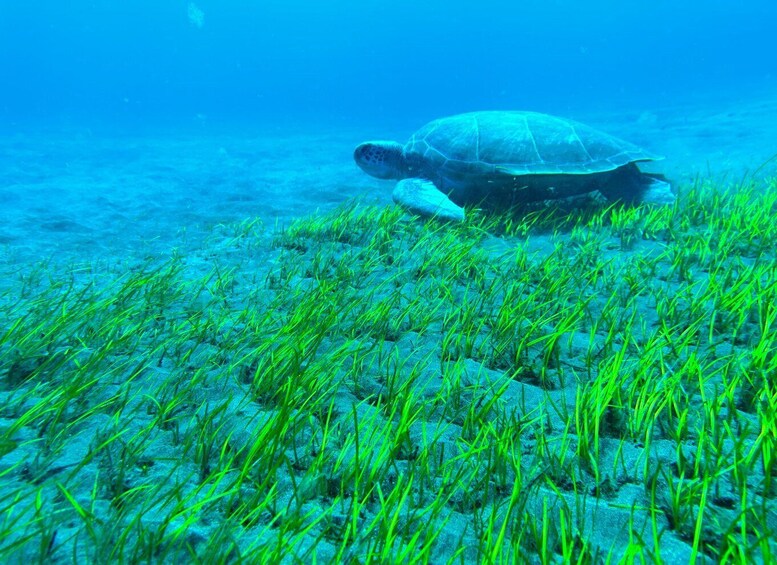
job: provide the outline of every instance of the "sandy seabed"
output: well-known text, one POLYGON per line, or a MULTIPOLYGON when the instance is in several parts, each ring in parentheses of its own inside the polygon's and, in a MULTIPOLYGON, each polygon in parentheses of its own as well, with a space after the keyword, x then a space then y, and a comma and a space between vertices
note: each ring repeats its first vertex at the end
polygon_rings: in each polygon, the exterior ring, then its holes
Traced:
MULTIPOLYGON (((0 202, 2 209, 0 244, 16 264, 57 256, 75 260, 163 251, 197 243, 214 225, 259 217, 268 225, 286 225, 292 219, 318 210, 327 211, 355 195, 372 202, 389 204, 392 183, 373 180, 355 167, 351 157, 354 146, 365 139, 404 139, 417 127, 411 125, 404 130, 354 129, 287 134, 282 128, 232 135, 174 134, 145 137, 92 135, 89 130, 0 135, 0 202)), ((651 109, 639 112, 569 116, 666 156, 666 160, 644 168, 664 172, 676 185, 688 184, 701 177, 733 185, 754 172, 764 177, 774 173, 777 148, 777 94, 758 98, 731 101, 728 105, 651 109)))

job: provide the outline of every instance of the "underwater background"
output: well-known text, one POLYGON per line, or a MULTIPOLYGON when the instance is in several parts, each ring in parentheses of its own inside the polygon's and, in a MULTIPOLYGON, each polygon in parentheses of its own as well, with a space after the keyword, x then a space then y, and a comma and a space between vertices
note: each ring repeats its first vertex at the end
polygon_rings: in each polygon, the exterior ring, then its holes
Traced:
POLYGON ((531 1, 516 3, 486 1, 475 4, 461 1, 332 2, 231 0, 227 2, 104 2, 3 2, 1 25, 3 54, 0 70, 5 78, 0 107, 5 123, 69 123, 109 127, 116 122, 141 128, 193 124, 198 116, 247 128, 254 124, 353 126, 424 123, 433 117, 480 109, 529 109, 564 114, 606 110, 621 111, 728 100, 774 86, 776 64, 771 42, 777 10, 768 0, 691 2, 531 1))
MULTIPOLYGON (((530 110, 572 117, 668 157, 663 171, 681 182, 701 173, 731 175, 757 168, 772 156, 776 62, 770 40, 777 9, 772 2, 641 3, 505 2, 329 2, 325 3, 268 1, 117 3, 107 1, 3 3, 0 21, 0 73, 6 86, 0 91, 4 196, 16 221, 3 222, 2 237, 21 242, 47 226, 68 232, 98 231, 105 246, 118 218, 132 225, 159 217, 164 226, 136 228, 152 238, 192 223, 192 213, 207 223, 258 215, 264 219, 296 216, 362 193, 387 201, 391 185, 367 177, 352 164, 351 148, 365 139, 403 139, 430 119, 466 111, 500 109, 530 110), (43 200, 49 203, 36 211, 24 208, 43 200), (108 206, 125 216, 107 216, 108 206)), ((121 241, 128 243, 135 228, 122 227, 121 241)))
POLYGON ((0 1, 0 562, 5 563, 311 563, 632 562, 771 562, 777 558, 777 324, 777 49, 777 3, 773 1, 528 1, 94 0, 0 1), (530 110, 578 120, 666 158, 642 168, 667 176, 679 198, 674 206, 619 207, 592 201, 572 211, 553 206, 489 213, 473 209, 456 225, 415 218, 392 204, 393 182, 369 177, 354 164, 353 147, 368 139, 404 140, 435 118, 477 110, 530 110))
POLYGON ((162 226, 124 227, 118 245, 129 243, 135 230, 154 237, 192 223, 191 213, 207 223, 258 215, 265 219, 295 216, 363 193, 387 201, 390 184, 377 182, 358 171, 349 156, 353 146, 366 139, 403 139, 430 119, 467 111, 497 109, 533 110, 577 119, 667 156, 665 171, 681 182, 702 172, 729 175, 755 169, 769 158, 775 126, 775 59, 770 39, 777 12, 772 2, 642 2, 628 5, 616 2, 483 2, 338 2, 266 1, 117 3, 106 1, 3 3, 0 21, 0 74, 5 80, 0 95, 4 202, 12 220, 0 226, 1 237, 21 243, 37 236, 42 226, 61 227, 68 235, 95 230, 105 247, 118 219, 134 226, 159 217, 162 226))
POLYGON ((440 116, 478 109, 529 109, 559 113, 645 109, 723 99, 774 86, 776 62, 771 44, 777 8, 768 0, 691 2, 518 2, 378 2, 234 1, 225 2, 106 2, 3 2, 1 22, 3 56, 0 69, 5 80, 0 106, 5 123, 87 123, 109 129, 112 122, 143 127, 191 125, 199 114, 216 122, 248 127, 253 123, 331 126, 422 122, 440 116))

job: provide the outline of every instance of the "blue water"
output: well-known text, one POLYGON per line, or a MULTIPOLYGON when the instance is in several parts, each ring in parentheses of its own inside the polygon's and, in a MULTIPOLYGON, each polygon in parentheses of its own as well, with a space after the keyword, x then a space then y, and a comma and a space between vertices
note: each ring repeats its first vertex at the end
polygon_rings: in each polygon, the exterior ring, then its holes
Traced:
POLYGON ((124 123, 142 127, 202 120, 240 122, 360 124, 410 120, 416 122, 460 111, 497 108, 526 109, 566 113, 603 109, 655 107, 722 96, 772 85, 777 79, 777 51, 772 40, 777 23, 777 3, 772 0, 724 1, 576 1, 348 0, 134 0, 130 1, 100 0, 37 1, 1 0, 0 5, 0 128, 6 130, 24 123, 124 123))

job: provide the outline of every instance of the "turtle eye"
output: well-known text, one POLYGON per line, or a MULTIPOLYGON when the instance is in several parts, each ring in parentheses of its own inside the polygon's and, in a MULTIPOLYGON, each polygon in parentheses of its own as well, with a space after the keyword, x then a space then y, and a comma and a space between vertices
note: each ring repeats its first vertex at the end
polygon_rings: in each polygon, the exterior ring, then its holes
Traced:
POLYGON ((354 152, 354 156, 357 160, 361 160, 367 162, 371 162, 369 151, 367 147, 363 146, 358 146, 354 152))
POLYGON ((371 148, 368 152, 367 159, 372 163, 383 163, 383 154, 379 151, 375 150, 371 148))
POLYGON ((368 163, 374 163, 380 160, 376 158, 378 156, 377 152, 369 145, 361 145, 356 148, 355 153, 355 157, 358 159, 368 163))

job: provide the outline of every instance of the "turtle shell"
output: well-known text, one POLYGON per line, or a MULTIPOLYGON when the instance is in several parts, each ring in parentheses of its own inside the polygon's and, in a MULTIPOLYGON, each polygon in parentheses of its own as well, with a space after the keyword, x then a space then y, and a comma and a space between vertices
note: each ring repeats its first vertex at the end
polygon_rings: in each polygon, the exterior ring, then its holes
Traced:
POLYGON ((405 145, 405 154, 412 163, 436 177, 476 178, 509 175, 513 177, 525 175, 581 175, 608 172, 637 161, 656 160, 661 158, 627 142, 577 122, 540 113, 517 111, 486 111, 462 114, 435 120, 418 130, 405 145))

